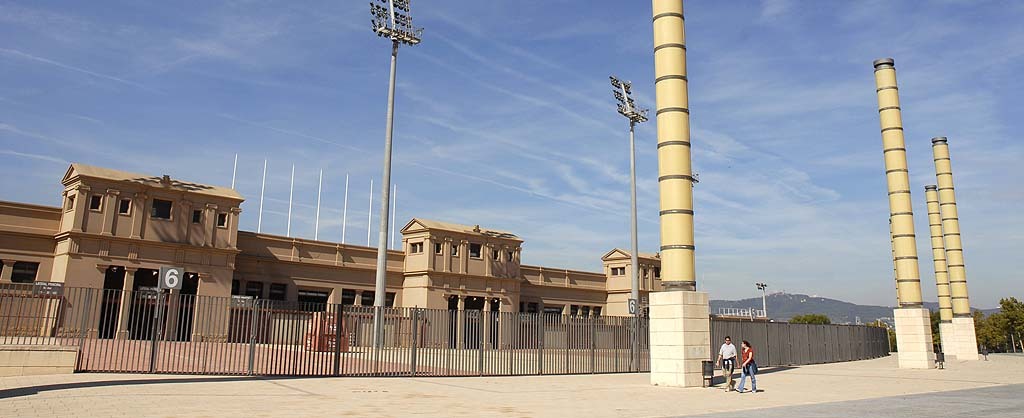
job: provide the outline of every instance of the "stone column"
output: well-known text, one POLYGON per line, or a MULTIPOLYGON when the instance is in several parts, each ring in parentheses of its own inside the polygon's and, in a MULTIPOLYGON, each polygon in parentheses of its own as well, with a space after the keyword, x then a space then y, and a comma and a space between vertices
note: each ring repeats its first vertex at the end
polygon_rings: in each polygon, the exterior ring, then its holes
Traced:
POLYGON ((484 262, 484 275, 489 277, 493 277, 493 265, 494 261, 493 256, 495 249, 491 244, 487 243, 482 246, 481 251, 481 258, 484 262))
POLYGON ((105 235, 109 236, 114 235, 115 224, 114 224, 118 209, 118 199, 120 192, 117 190, 111 189, 107 189, 104 198, 104 202, 102 207, 103 213, 103 225, 101 235, 105 235))
POLYGON ((82 232, 84 227, 85 215, 88 210, 89 201, 87 201, 91 188, 84 185, 79 185, 74 191, 75 197, 75 201, 72 214, 73 218, 72 230, 78 232, 82 232))
POLYGON ((229 236, 229 248, 233 249, 237 249, 237 236, 240 217, 241 209, 237 207, 230 208, 229 223, 229 228, 228 232, 229 236))
POLYGON ((957 360, 979 360, 974 320, 970 306, 956 200, 947 137, 932 138, 934 162, 936 170, 938 203, 940 215, 948 269, 953 317, 954 341, 957 360))
POLYGON ((0 271, 0 283, 12 283, 12 275, 13 269, 15 262, 14 260, 2 260, 3 268, 1 273, 0 271))
POLYGON ((699 387, 703 385, 701 361, 710 359, 710 334, 708 297, 706 293, 696 291, 693 196, 694 179, 692 175, 690 140, 690 122, 688 106, 688 81, 686 67, 686 46, 682 0, 652 0, 653 11, 656 102, 658 143, 662 284, 666 292, 652 293, 650 299, 650 335, 651 383, 655 385, 678 387, 699 387))
POLYGON ((461 250, 459 251, 460 257, 460 270, 458 273, 464 274, 468 274, 468 265, 469 257, 468 240, 461 240, 459 245, 461 250))
POLYGON ((435 239, 429 236, 424 239, 423 249, 424 253, 427 257, 427 271, 434 271, 435 267, 436 254, 434 250, 434 245, 435 239))
POLYGON ((926 369, 934 367, 934 356, 930 323, 930 312, 923 308, 917 254, 907 160, 894 60, 887 58, 877 60, 873 62, 887 181, 893 246, 895 253, 899 306, 894 313, 900 368, 926 369))
POLYGON ((149 215, 146 210, 148 206, 148 196, 143 193, 134 193, 132 201, 132 225, 131 238, 138 239, 142 239, 144 224, 144 219, 149 215))
POLYGON ((463 349, 465 344, 465 301, 466 295, 457 295, 458 300, 457 305, 457 338, 456 345, 458 349, 463 349))
POLYGON ((362 303, 362 298, 364 291, 362 290, 357 290, 355 293, 355 297, 354 306, 363 306, 362 303))
POLYGON ((124 272, 118 319, 116 337, 118 339, 128 339, 129 335, 128 327, 130 319, 131 303, 135 296, 134 287, 134 276, 137 270, 136 268, 125 268, 124 272))
POLYGON ((445 238, 442 246, 443 272, 452 272, 452 253, 451 248, 453 244, 451 238, 445 238))
POLYGON ((953 314, 945 248, 942 233, 942 226, 938 198, 935 185, 930 185, 925 187, 931 241, 940 317, 939 331, 942 351, 947 357, 955 357, 957 347, 953 342, 954 333, 952 320, 953 314))
POLYGON ((493 315, 492 313, 491 304, 492 298, 489 296, 484 298, 484 304, 481 317, 482 319, 482 324, 483 348, 488 349, 492 348, 491 345, 491 335, 493 315))
POLYGON ((218 206, 213 204, 207 204, 205 207, 203 223, 204 239, 204 246, 208 247, 212 247, 214 243, 214 235, 216 232, 216 224, 215 224, 218 206))

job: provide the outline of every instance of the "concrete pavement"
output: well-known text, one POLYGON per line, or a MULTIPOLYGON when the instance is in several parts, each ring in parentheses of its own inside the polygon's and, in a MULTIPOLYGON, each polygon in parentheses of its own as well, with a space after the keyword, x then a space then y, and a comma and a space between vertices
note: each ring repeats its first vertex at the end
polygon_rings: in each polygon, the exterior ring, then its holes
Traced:
MULTIPOLYGON (((759 380, 760 394, 727 393, 718 388, 679 389, 649 386, 647 374, 482 378, 283 378, 89 374, 0 378, 0 409, 5 417, 61 416, 204 417, 254 417, 365 416, 477 417, 481 416, 554 417, 683 416, 757 409, 777 414, 765 416, 852 416, 832 411, 868 411, 860 404, 842 402, 870 400, 863 405, 893 405, 892 399, 927 394, 919 402, 932 405, 939 411, 951 411, 944 404, 979 402, 988 392, 953 392, 947 396, 940 392, 990 388, 997 394, 1018 389, 1003 385, 1024 384, 1024 356, 993 355, 990 362, 951 362, 945 370, 898 370, 894 357, 856 362, 763 370, 759 380)), ((1014 396, 990 396, 1010 410, 1016 407, 1014 396)), ((870 416, 902 416, 896 409, 870 416)))

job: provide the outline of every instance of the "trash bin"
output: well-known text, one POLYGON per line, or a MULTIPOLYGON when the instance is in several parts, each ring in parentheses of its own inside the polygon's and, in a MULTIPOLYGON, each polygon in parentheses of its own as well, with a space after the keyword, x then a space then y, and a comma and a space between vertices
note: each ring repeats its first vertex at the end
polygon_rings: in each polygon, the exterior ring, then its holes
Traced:
POLYGON ((713 386, 713 381, 715 368, 714 367, 714 362, 705 360, 707 361, 702 361, 702 374, 704 381, 704 387, 709 387, 713 386))

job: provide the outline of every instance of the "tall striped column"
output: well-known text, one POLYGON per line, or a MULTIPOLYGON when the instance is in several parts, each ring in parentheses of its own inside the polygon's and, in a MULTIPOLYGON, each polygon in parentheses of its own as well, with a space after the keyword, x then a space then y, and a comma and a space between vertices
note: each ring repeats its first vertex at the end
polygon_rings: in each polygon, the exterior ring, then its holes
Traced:
POLYGON ((659 176, 661 241, 661 274, 664 291, 650 293, 650 338, 651 384, 678 387, 699 387, 703 385, 702 361, 711 358, 708 293, 696 291, 692 194, 694 180, 692 176, 686 66, 686 51, 682 0, 652 0, 653 16, 659 176))
POLYGON ((932 139, 932 146, 936 172, 938 202, 947 262, 951 295, 957 360, 978 360, 977 345, 972 312, 969 301, 966 275, 953 178, 947 137, 937 137, 932 139))
POLYGON ((878 59, 873 63, 888 191, 891 225, 891 237, 896 273, 898 308, 894 310, 897 340, 899 367, 921 369, 934 367, 934 358, 929 311, 923 308, 909 178, 899 96, 893 58, 878 59))
POLYGON ((913 217, 909 176, 894 63, 893 59, 882 59, 874 62, 882 140, 885 163, 892 230, 891 237, 893 245, 899 303, 901 307, 922 307, 922 301, 913 217))
POLYGON ((694 180, 692 176, 690 130, 688 102, 688 83, 686 68, 686 49, 684 29, 683 5, 681 0, 653 0, 653 13, 657 128, 659 173, 662 279, 663 284, 667 290, 696 290, 694 232, 692 195, 694 180))
POLYGON ((946 254, 943 237, 943 231, 940 213, 940 207, 938 199, 937 186, 928 184, 925 189, 930 233, 940 318, 940 338, 942 350, 947 356, 955 356, 956 345, 952 341, 954 331, 952 327, 953 311, 952 307, 950 285, 947 267, 946 254))

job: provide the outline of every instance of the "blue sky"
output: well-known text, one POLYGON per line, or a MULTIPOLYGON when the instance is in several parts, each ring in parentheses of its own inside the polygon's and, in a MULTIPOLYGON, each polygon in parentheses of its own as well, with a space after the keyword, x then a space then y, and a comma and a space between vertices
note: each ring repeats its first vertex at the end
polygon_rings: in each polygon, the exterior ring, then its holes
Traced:
MULTIPOLYGON (((1024 5, 1009 1, 687 1, 687 29, 694 163, 701 179, 695 194, 699 286, 717 299, 756 296, 755 281, 766 281, 770 288, 875 304, 894 304, 885 183, 871 61, 889 55, 896 59, 908 143, 924 298, 935 300, 923 187, 935 181, 929 138, 950 137, 972 304, 992 308, 1000 297, 1019 292, 1024 225, 1013 211, 1024 204, 1020 170, 1024 147, 1012 133, 1024 130, 1020 97, 1024 92, 1024 5)), ((340 240, 345 173, 351 176, 347 242, 365 243, 369 180, 380 177, 389 45, 370 32, 367 1, 0 2, 0 199, 57 205, 62 171, 72 161, 229 186, 234 154, 239 154, 238 190, 246 197, 241 228, 255 231, 263 160, 269 159, 264 231, 285 233, 290 165, 296 164, 294 235, 312 237, 318 169, 326 169, 320 238, 340 240)), ((632 81, 639 102, 653 105, 653 68, 650 5, 645 1, 519 0, 515 1, 419 0, 412 3, 416 23, 426 28, 422 45, 400 50, 393 181, 398 184, 398 224, 416 216, 509 230, 525 238, 525 263, 598 271, 601 255, 612 247, 628 247, 628 146, 625 120, 615 113, 607 77, 611 72, 632 81)), ((641 251, 658 248, 655 132, 653 121, 638 128, 638 149, 641 251)))

